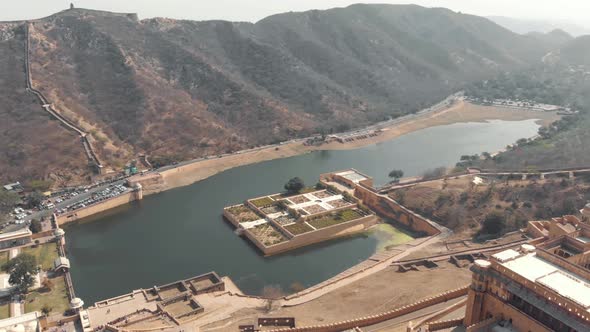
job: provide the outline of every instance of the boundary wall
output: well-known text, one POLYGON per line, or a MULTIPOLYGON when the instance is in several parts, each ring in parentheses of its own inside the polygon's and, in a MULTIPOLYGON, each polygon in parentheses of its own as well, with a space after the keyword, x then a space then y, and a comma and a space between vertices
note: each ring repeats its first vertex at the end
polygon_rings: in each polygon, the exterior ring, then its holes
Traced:
MULTIPOLYGON (((343 223, 320 229, 306 233, 289 237, 287 236, 288 240, 271 246, 266 246, 261 242, 247 230, 243 230, 242 234, 246 237, 253 243, 263 252, 265 256, 269 256, 288 251, 301 247, 330 240, 341 237, 350 235, 364 231, 377 223, 378 219, 376 215, 369 215, 364 217, 343 223)), ((224 209, 224 215, 232 224, 236 225, 236 221, 228 217, 224 209)))
POLYGON ((433 305, 439 304, 459 297, 467 295, 470 286, 468 285, 457 289, 442 293, 433 297, 427 298, 415 303, 389 311, 374 315, 328 324, 304 327, 288 328, 273 330, 270 332, 335 332, 353 329, 359 327, 368 326, 399 317, 415 311, 423 309, 433 305))

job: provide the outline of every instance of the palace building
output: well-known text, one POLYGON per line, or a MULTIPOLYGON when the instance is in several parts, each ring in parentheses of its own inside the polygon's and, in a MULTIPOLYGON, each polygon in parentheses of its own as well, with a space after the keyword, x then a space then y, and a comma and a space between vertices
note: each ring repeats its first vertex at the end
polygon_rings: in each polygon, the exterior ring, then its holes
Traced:
POLYGON ((567 222, 556 219, 546 228, 554 232, 547 232, 546 237, 533 241, 536 245, 524 244, 517 250, 511 249, 503 251, 491 256, 490 260, 476 260, 472 268, 473 274, 471 287, 468 296, 466 315, 464 323, 468 331, 522 331, 526 332, 549 331, 573 332, 578 331, 590 331, 590 271, 587 266, 590 255, 590 245, 587 225, 567 222), (568 233, 560 226, 576 224, 568 233))

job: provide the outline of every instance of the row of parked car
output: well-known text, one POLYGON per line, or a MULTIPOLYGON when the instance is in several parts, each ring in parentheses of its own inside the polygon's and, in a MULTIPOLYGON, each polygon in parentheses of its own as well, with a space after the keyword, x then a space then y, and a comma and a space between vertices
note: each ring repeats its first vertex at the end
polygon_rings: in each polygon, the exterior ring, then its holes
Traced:
POLYGON ((68 205, 62 209, 57 209, 55 212, 58 214, 62 214, 71 211, 77 210, 96 203, 115 197, 124 193, 130 188, 125 187, 127 186, 116 184, 118 185, 112 185, 100 191, 94 193, 89 197, 83 200, 68 205))
POLYGON ((11 212, 11 214, 15 219, 15 223, 18 224, 24 223, 24 220, 27 216, 32 214, 32 211, 30 210, 26 210, 22 208, 15 208, 12 214, 11 212))

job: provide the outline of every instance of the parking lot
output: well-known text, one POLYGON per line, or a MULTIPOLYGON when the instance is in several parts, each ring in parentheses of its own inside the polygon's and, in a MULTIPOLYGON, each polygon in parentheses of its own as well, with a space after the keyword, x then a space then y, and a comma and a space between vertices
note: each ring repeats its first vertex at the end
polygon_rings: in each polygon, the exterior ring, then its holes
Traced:
MULTIPOLYGON (((55 213, 59 215, 70 211, 74 211, 120 195, 129 191, 129 188, 121 184, 113 184, 101 190, 93 192, 88 197, 81 199, 75 201, 62 207, 55 209, 55 213)), ((70 198, 75 197, 80 194, 75 192, 70 194, 70 198)), ((58 203, 62 203, 62 197, 59 197, 54 200, 58 203)), ((89 192, 86 188, 85 193, 89 192)))

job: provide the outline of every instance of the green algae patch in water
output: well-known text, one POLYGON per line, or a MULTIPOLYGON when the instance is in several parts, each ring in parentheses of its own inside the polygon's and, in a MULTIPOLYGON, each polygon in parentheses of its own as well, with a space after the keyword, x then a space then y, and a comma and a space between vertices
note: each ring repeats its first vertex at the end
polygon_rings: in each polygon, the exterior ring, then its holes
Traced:
POLYGON ((415 239, 406 231, 399 229, 388 223, 382 223, 372 227, 369 231, 377 240, 377 245, 376 252, 378 252, 390 250, 399 245, 407 243, 415 239))

